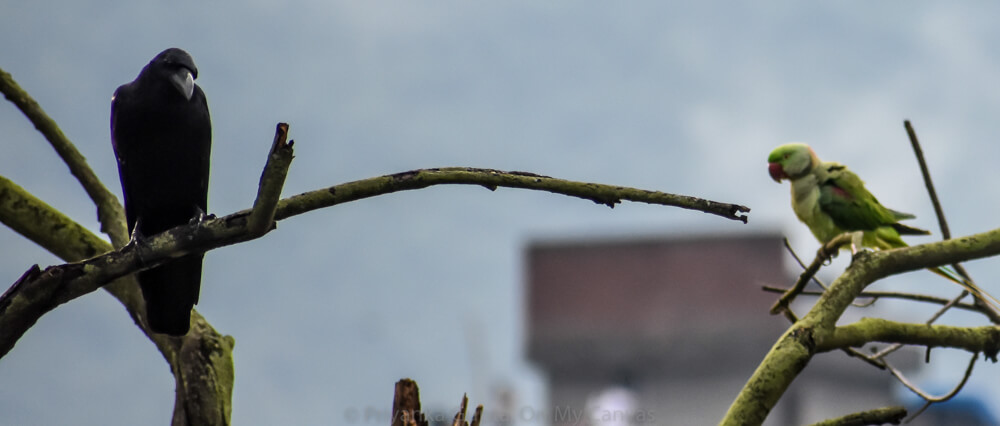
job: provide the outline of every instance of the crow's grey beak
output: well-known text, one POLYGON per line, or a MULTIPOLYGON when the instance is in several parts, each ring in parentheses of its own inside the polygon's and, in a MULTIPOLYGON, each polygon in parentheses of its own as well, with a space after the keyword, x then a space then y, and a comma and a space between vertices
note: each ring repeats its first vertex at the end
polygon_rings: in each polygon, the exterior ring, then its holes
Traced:
POLYGON ((178 72, 171 75, 170 78, 171 82, 184 96, 188 101, 192 97, 195 85, 191 72, 185 68, 181 68, 178 72))

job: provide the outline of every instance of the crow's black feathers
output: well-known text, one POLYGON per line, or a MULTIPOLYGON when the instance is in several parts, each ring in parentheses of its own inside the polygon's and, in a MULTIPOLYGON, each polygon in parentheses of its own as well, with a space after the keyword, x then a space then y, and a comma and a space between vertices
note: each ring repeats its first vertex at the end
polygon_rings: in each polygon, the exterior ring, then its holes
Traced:
MULTIPOLYGON (((150 236, 187 222, 202 212, 207 212, 207 200, 211 143, 211 123, 205 95, 193 80, 199 75, 190 55, 181 49, 171 48, 162 52, 146 65, 135 80, 119 87, 112 98, 111 113, 111 136, 122 185, 129 231, 133 232, 138 222, 138 235, 150 236)), ((146 322, 153 332, 184 336, 188 331, 191 308, 198 301, 203 254, 194 254, 137 274, 147 308, 146 322)))

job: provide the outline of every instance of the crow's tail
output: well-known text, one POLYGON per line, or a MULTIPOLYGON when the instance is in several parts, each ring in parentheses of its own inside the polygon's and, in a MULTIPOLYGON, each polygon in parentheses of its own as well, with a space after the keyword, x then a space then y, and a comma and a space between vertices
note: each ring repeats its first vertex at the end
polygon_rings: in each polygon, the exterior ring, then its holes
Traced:
POLYGON ((138 273, 138 278, 146 306, 146 322, 152 332, 178 336, 186 335, 190 326, 190 313, 199 296, 203 254, 196 254, 177 259, 167 264, 138 273))

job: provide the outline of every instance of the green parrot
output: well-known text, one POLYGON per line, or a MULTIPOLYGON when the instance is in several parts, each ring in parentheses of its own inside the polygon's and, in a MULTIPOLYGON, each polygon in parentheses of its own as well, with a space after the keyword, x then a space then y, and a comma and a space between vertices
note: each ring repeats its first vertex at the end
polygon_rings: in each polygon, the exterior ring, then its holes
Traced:
MULTIPOLYGON (((884 207, 864 186, 863 181, 845 166, 834 162, 822 162, 808 145, 801 143, 789 143, 778 147, 771 152, 768 158, 768 170, 771 177, 779 183, 784 179, 791 180, 791 191, 792 207, 799 220, 806 224, 812 233, 823 244, 846 232, 853 232, 851 252, 856 252, 858 245, 878 250, 907 247, 900 235, 929 235, 929 231, 900 224, 900 220, 916 218, 912 215, 884 207)), ((930 270, 960 285, 976 297, 1000 311, 1000 302, 971 283, 965 281, 949 270, 941 267, 930 270)))

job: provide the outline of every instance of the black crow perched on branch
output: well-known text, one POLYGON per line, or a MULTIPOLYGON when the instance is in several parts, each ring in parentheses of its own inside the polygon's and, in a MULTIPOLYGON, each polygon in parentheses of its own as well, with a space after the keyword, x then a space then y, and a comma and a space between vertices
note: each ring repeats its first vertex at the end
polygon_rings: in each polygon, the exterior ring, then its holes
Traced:
MULTIPOLYGON (((113 95, 111 109, 111 134, 123 190, 128 227, 135 241, 194 220, 201 220, 207 210, 207 200, 211 143, 211 123, 206 99, 202 89, 193 82, 198 73, 191 56, 181 49, 171 48, 160 53, 145 66, 134 81, 120 86, 113 95)), ((153 332, 184 336, 190 328, 190 313, 199 296, 203 254, 198 252, 137 274, 146 304, 146 322, 153 332)))

